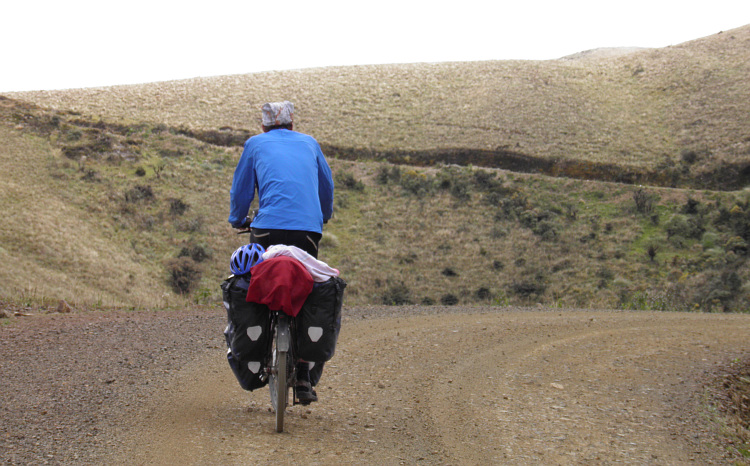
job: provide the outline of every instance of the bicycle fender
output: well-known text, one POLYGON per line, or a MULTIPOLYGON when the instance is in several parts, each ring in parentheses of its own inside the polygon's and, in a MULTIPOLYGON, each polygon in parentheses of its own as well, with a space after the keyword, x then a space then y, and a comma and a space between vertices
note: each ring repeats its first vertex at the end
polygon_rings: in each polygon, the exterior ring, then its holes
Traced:
POLYGON ((277 351, 283 351, 288 352, 290 348, 291 337, 290 332, 290 327, 288 321, 285 319, 280 319, 277 326, 278 337, 277 344, 277 351))

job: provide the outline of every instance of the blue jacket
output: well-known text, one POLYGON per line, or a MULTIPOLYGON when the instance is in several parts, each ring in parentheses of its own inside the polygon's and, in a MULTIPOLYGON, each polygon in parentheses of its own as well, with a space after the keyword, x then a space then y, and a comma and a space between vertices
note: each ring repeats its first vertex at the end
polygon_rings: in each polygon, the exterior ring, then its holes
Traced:
POLYGON ((235 228, 244 222, 257 187, 259 199, 259 207, 251 225, 256 228, 269 229, 299 230, 321 233, 323 222, 331 218, 333 210, 333 182, 331 172, 319 145, 313 137, 287 129, 276 129, 254 136, 247 140, 235 171, 230 196, 230 210, 229 221, 235 228))

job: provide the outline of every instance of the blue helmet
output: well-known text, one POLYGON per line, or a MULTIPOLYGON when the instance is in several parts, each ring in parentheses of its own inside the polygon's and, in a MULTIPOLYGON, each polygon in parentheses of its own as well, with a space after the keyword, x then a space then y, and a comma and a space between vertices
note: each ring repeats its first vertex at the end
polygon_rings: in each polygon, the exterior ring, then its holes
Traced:
POLYGON ((256 243, 250 243, 238 248, 232 255, 230 261, 230 268, 233 274, 238 275, 243 275, 249 272, 251 267, 263 261, 262 255, 266 250, 260 245, 256 243))

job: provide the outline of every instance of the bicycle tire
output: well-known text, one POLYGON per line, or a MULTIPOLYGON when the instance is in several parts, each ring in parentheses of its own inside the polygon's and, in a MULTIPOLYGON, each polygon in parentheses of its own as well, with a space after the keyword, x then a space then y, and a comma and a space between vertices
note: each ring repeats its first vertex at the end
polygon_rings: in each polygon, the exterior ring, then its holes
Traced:
POLYGON ((276 330, 274 338, 273 359, 273 365, 269 382, 269 387, 272 405, 275 411, 276 432, 283 432, 284 416, 286 408, 288 404, 288 386, 290 337, 289 322, 284 316, 279 316, 277 321, 276 330))
POLYGON ((283 432, 284 414, 286 409, 287 397, 288 393, 287 386, 287 357, 288 355, 286 351, 279 351, 277 355, 278 367, 279 372, 276 378, 276 414, 275 418, 276 424, 276 432, 283 432))

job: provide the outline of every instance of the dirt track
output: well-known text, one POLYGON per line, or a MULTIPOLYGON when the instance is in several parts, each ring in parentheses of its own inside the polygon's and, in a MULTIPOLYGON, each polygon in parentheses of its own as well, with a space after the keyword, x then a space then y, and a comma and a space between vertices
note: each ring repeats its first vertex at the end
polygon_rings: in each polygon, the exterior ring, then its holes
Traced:
POLYGON ((348 309, 336 355, 328 365, 317 391, 321 401, 308 407, 294 406, 287 413, 287 432, 276 435, 266 388, 252 393, 241 391, 224 360, 221 311, 82 314, 24 317, 0 329, 0 375, 4 383, 0 437, 0 456, 6 463, 199 464, 301 463, 306 464, 357 463, 533 464, 628 463, 646 464, 725 463, 730 460, 706 409, 703 384, 711 381, 716 368, 750 351, 750 315, 723 315, 488 308, 481 309, 391 308, 348 309))

